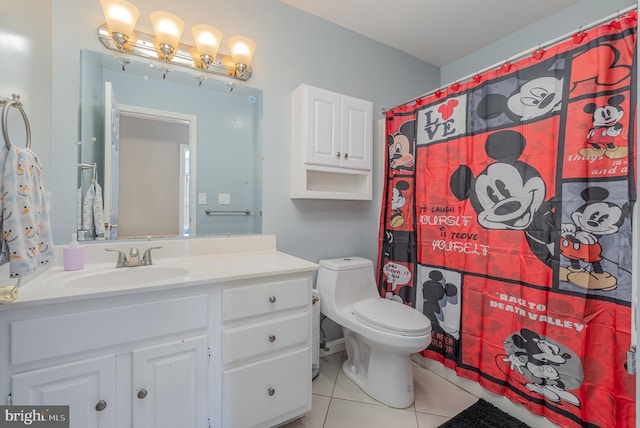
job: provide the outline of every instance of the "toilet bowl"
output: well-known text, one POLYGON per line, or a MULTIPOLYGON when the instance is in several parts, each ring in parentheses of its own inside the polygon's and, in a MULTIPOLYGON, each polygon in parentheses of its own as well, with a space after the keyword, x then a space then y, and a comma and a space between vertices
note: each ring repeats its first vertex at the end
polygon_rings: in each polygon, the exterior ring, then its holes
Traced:
POLYGON ((321 312, 342 327, 348 359, 343 363, 342 369, 346 376, 371 397, 388 406, 398 408, 408 408, 414 401, 413 375, 410 354, 426 349, 431 339, 431 325, 427 317, 418 311, 399 302, 381 298, 377 291, 372 261, 359 257, 349 257, 333 259, 321 260, 316 285, 321 297, 321 312))

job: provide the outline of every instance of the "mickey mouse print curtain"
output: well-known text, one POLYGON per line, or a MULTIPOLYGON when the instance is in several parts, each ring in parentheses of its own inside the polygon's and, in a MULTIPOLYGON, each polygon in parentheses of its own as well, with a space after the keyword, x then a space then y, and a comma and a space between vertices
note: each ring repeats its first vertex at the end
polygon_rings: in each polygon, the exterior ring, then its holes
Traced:
POLYGON ((589 30, 545 50, 540 48, 529 57, 500 67, 387 112, 388 156, 379 241, 378 284, 381 296, 413 306, 432 321, 432 341, 422 355, 437 360, 493 392, 499 393, 562 426, 635 427, 635 377, 626 373, 625 362, 631 339, 631 209, 636 199, 636 11, 589 30))

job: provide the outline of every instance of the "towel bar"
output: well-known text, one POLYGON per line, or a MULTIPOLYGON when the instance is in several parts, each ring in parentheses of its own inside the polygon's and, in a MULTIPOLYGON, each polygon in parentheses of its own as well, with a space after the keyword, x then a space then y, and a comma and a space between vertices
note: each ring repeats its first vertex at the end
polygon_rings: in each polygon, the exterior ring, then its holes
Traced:
POLYGON ((249 209, 242 211, 218 211, 214 210, 206 209, 205 214, 210 216, 215 215, 247 215, 247 216, 251 214, 251 212, 249 209))
POLYGON ((20 112, 23 118, 25 124, 26 132, 26 147, 29 148, 31 147, 31 133, 29 121, 27 115, 22 106, 22 102, 20 100, 20 96, 16 94, 12 94, 12 99, 4 98, 0 98, 0 104, 4 104, 4 107, 2 111, 2 122, 1 126, 4 139, 6 147, 10 149, 11 143, 7 129, 7 119, 8 115, 9 107, 13 107, 17 108, 20 112))

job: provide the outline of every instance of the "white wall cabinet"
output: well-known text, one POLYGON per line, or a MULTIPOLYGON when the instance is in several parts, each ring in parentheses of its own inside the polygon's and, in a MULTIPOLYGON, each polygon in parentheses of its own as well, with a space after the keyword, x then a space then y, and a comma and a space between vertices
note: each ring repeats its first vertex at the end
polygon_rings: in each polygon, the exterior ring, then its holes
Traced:
POLYGON ((292 92, 292 113, 291 198, 372 200, 371 190, 373 137, 372 102, 317 88, 302 84, 292 92))

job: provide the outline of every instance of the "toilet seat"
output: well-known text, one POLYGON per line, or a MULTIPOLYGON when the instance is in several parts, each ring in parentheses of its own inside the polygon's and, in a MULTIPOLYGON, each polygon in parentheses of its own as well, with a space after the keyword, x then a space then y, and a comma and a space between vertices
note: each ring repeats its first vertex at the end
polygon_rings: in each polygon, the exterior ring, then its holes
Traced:
POLYGON ((405 336, 422 336, 430 332, 431 328, 429 321, 419 312, 401 303, 382 298, 372 298, 357 302, 352 305, 354 317, 359 321, 373 328, 390 333, 405 336))

